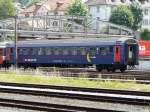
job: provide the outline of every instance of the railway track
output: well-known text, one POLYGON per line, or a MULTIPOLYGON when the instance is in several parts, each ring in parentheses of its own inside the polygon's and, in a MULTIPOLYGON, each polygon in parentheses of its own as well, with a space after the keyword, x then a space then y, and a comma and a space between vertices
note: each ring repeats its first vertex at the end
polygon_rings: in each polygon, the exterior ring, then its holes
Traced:
POLYGON ((108 102, 112 102, 125 104, 140 105, 145 105, 149 106, 150 102, 150 92, 131 91, 120 90, 102 89, 89 88, 73 87, 60 86, 46 85, 39 85, 27 84, 9 83, 0 82, 0 87, 1 93, 11 93, 20 94, 33 95, 40 96, 53 97, 64 98, 68 98, 75 99, 92 101, 101 102, 103 101, 108 102))
POLYGON ((82 112, 92 112, 90 111, 95 112, 122 112, 120 111, 115 110, 103 109, 98 109, 94 108, 82 107, 75 106, 61 105, 57 104, 43 103, 36 102, 26 101, 13 100, 7 99, 0 99, 0 106, 10 107, 14 107, 28 110, 46 111, 49 112, 79 112, 77 111, 82 112))

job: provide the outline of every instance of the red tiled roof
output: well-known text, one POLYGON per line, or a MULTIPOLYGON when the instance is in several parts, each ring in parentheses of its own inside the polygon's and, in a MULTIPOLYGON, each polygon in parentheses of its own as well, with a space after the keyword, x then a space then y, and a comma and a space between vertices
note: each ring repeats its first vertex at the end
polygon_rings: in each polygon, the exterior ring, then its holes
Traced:
POLYGON ((71 0, 43 0, 42 3, 43 3, 50 7, 52 11, 56 10, 60 11, 58 10, 63 11, 68 7, 71 2, 71 0))
POLYGON ((53 11, 57 11, 55 10, 59 11, 63 11, 68 7, 71 2, 71 0, 42 0, 40 3, 36 4, 33 5, 24 10, 24 13, 36 13, 36 12, 41 6, 45 6, 48 10, 53 11))
POLYGON ((94 5, 107 4, 107 0, 89 0, 86 2, 84 2, 88 5, 94 5))

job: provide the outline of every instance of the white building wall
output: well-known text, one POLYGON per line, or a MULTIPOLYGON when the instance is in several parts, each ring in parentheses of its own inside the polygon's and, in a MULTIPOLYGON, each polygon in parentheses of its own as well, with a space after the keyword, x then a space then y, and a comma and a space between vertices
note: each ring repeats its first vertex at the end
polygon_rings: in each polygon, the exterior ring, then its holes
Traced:
POLYGON ((89 7, 89 11, 90 15, 94 18, 99 18, 101 20, 108 21, 111 13, 111 7, 107 5, 99 5, 95 6, 91 6, 89 7))
POLYGON ((39 8, 36 14, 37 16, 46 15, 47 15, 48 11, 48 9, 46 7, 42 6, 41 8, 40 6, 40 10, 39 8))
POLYGON ((150 29, 150 3, 146 2, 142 5, 144 11, 144 15, 142 24, 142 28, 145 28, 150 29))
MULTIPOLYGON (((102 4, 90 6, 87 7, 89 7, 89 11, 90 15, 94 18, 97 18, 97 16, 100 20, 109 21, 109 20, 111 13, 112 7, 116 7, 114 6, 121 4, 127 4, 127 5, 131 4, 130 0, 124 0, 124 2, 125 3, 121 2, 121 0, 106 0, 107 2, 107 4, 102 4)), ((150 29, 150 2, 146 2, 143 4, 142 5, 144 11, 144 15, 142 24, 142 28, 146 28, 150 29)))

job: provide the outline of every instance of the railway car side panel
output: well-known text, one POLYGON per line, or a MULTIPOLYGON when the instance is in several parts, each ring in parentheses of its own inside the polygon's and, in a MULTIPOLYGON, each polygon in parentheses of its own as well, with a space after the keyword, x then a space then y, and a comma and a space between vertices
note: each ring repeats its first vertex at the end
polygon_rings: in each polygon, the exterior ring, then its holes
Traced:
MULTIPOLYGON (((44 64, 48 65, 55 64, 112 64, 113 62, 113 46, 96 46, 92 47, 70 47, 64 48, 60 47, 54 48, 54 47, 32 48, 19 48, 18 51, 18 63, 23 64, 29 64, 27 65, 34 64, 44 64)), ((13 59, 14 57, 13 53, 11 53, 11 63, 13 63, 13 59)))

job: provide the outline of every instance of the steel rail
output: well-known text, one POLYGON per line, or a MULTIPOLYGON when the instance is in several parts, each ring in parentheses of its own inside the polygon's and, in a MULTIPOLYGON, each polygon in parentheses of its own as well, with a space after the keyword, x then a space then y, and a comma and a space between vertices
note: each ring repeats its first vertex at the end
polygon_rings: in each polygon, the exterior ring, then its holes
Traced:
POLYGON ((13 107, 29 110, 45 111, 56 112, 76 112, 78 111, 83 112, 81 111, 86 112, 84 111, 89 112, 123 112, 121 111, 114 110, 104 109, 100 109, 85 107, 74 106, 64 105, 57 104, 43 103, 38 102, 24 101, 20 100, 8 99, 4 99, 0 98, 0 106, 11 107, 15 108, 13 107))
POLYGON ((109 89, 92 88, 90 88, 76 87, 64 86, 50 85, 34 84, 28 84, 16 83, 4 82, 0 82, 0 87, 1 85, 5 86, 20 87, 25 87, 43 89, 57 89, 62 90, 75 91, 90 92, 105 93, 110 93, 114 94, 112 93, 119 94, 133 95, 142 96, 150 96, 150 92, 135 91, 125 90, 109 89))
POLYGON ((149 105, 150 103, 150 92, 129 91, 118 90, 104 89, 102 89, 87 88, 75 87, 58 86, 46 85, 40 85, 26 84, 8 83, 2 83, 1 81, 0 86, 1 93, 2 92, 12 93, 21 94, 25 94, 36 95, 45 96, 56 97, 67 98, 84 100, 97 101, 102 101, 115 102, 128 104, 139 105, 149 105))

